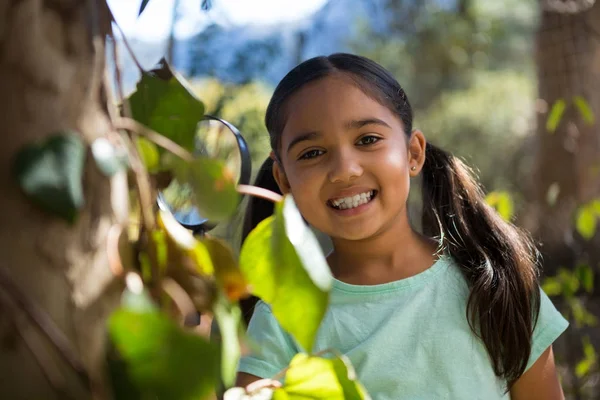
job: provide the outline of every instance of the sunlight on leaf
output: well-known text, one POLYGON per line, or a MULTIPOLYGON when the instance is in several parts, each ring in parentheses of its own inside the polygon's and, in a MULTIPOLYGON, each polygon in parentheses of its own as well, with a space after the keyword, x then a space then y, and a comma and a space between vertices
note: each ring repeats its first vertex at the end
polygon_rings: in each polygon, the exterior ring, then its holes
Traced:
POLYGON ((118 153, 114 145, 110 141, 103 137, 100 137, 91 144, 91 151, 96 164, 98 168, 105 176, 110 177, 126 167, 126 159, 118 153))
POLYGON ((560 99, 555 101, 550 111, 546 124, 546 128, 549 133, 554 133, 561 121, 563 115, 566 108, 566 103, 564 99, 560 99))
POLYGON ((252 288, 252 292, 270 305, 275 316, 283 328, 289 332, 304 349, 312 349, 317 330, 325 313, 328 302, 328 295, 332 282, 332 277, 326 261, 317 240, 312 232, 304 223, 291 198, 287 195, 284 202, 276 205, 275 214, 260 223, 249 235, 242 247, 240 258, 240 264, 242 271, 252 288))
POLYGON ((241 353, 241 349, 238 335, 241 327, 241 310, 237 304, 231 304, 221 295, 217 300, 213 308, 214 315, 218 323, 221 346, 221 376, 225 387, 230 387, 234 384, 236 376, 238 363, 241 353))
POLYGON ((588 206, 584 206, 579 208, 577 212, 576 223, 576 230, 584 239, 589 240, 594 237, 596 231, 598 218, 596 214, 592 208, 588 206))
POLYGON ((41 142, 24 146, 17 154, 13 164, 13 173, 23 192, 37 205, 46 211, 62 218, 71 224, 75 223, 79 211, 84 205, 84 199, 82 179, 84 171, 84 164, 86 153, 86 149, 81 139, 77 133, 69 131, 64 131, 41 142))
MULTIPOLYGON (((117 361, 125 365, 126 377, 123 377, 142 394, 142 398, 166 398, 174 400, 196 398, 202 398, 210 393, 217 383, 219 354, 217 346, 207 342, 200 336, 185 332, 166 316, 156 312, 136 312, 120 309, 111 316, 109 322, 109 331, 112 342, 117 351, 117 361)), ((116 393, 116 399, 125 399, 127 394, 116 393)))
POLYGON ((557 278, 553 277, 549 277, 545 278, 542 284, 542 290, 549 296, 557 296, 561 294, 562 292, 562 285, 558 280, 557 278))
POLYGON ((188 88, 188 84, 179 76, 174 73, 163 57, 155 69, 143 73, 134 93, 129 98, 133 119, 163 135, 188 150, 193 150, 197 125, 204 115, 204 105, 188 88))
MULTIPOLYGON (((185 255, 193 261, 198 272, 207 275, 211 275, 215 272, 211 256, 206 246, 195 238, 191 232, 179 224, 169 212, 164 210, 159 210, 157 217, 157 223, 159 227, 165 231, 174 248, 184 251, 185 255)), ((173 258, 173 255, 168 256, 173 258)))
POLYGON ((512 218, 514 214, 514 208, 513 201, 511 195, 507 192, 496 191, 489 193, 486 197, 486 201, 491 207, 495 208, 498 213, 505 221, 509 222, 512 218))
POLYGON ((588 374, 597 361, 597 354, 587 334, 582 340, 584 359, 577 364, 575 372, 578 377, 582 378, 588 374))
POLYGON ((226 295, 229 300, 235 302, 248 295, 248 286, 230 246, 222 240, 212 237, 204 237, 201 241, 208 251, 212 260, 213 265, 215 272, 215 277, 217 282, 226 295))
POLYGON ((148 140, 139 136, 135 141, 136 147, 142 161, 148 171, 152 173, 157 171, 160 167, 160 156, 159 151, 156 145, 148 140))
POLYGON ((588 102, 581 96, 575 96, 573 99, 574 103, 579 111, 584 121, 590 125, 594 125, 595 118, 592 110, 588 102))
POLYGON ((594 273, 592 269, 589 265, 583 264, 578 266, 575 272, 584 289, 588 293, 592 293, 594 286, 594 273))
POLYGON ((370 398, 363 387, 356 380, 354 369, 346 358, 337 357, 333 359, 314 357, 301 353, 294 357, 285 376, 285 383, 283 387, 275 391, 274 400, 299 400, 309 398, 313 399, 358 400, 370 398))

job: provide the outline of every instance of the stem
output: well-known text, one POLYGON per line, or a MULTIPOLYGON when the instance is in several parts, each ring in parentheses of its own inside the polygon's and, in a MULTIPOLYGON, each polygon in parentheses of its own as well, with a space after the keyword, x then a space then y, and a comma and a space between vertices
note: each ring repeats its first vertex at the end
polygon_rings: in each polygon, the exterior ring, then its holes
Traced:
POLYGON ((196 308, 192 300, 188 294, 176 281, 171 278, 164 278, 161 282, 162 289, 175 303, 183 319, 188 315, 194 312, 196 312, 196 308))
MULTIPOLYGON (((133 60, 140 72, 141 73, 145 73, 145 71, 138 60, 129 44, 123 31, 117 22, 111 10, 109 9, 110 16, 111 20, 115 25, 118 29, 120 33, 123 40, 125 46, 133 60)), ((113 40, 114 44, 112 44, 116 47, 117 42, 116 41, 113 34, 113 40)))
POLYGON ((116 129, 124 129, 135 133, 146 138, 161 147, 169 151, 184 160, 190 162, 194 160, 193 155, 179 145, 168 138, 160 134, 130 118, 119 118, 114 122, 116 129))
POLYGON ((276 203, 283 201, 283 196, 279 194, 264 188, 259 187, 250 185, 237 185, 237 191, 242 194, 245 194, 271 201, 271 202, 276 203))

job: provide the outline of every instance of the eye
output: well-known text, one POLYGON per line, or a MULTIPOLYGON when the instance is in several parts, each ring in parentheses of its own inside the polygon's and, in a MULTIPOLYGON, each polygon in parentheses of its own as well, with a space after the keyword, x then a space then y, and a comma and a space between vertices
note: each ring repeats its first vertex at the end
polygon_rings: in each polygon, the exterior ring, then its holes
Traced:
POLYGON ((306 160, 315 158, 323 154, 324 153, 322 150, 314 149, 312 150, 310 150, 302 154, 298 159, 301 160, 306 160))
POLYGON ((357 143, 357 144, 362 145, 362 146, 375 144, 377 142, 381 140, 379 137, 371 135, 361 137, 357 143))

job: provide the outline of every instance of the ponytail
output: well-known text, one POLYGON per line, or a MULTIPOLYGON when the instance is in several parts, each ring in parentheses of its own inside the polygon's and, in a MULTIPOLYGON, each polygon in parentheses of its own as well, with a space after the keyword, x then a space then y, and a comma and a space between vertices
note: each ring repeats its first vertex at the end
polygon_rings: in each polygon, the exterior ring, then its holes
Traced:
MULTIPOLYGON (((243 243, 251 231, 262 221, 270 216, 274 213, 274 204, 270 201, 252 195, 249 199, 243 222, 241 242, 243 243)), ((274 178, 272 170, 273 166, 273 159, 269 156, 261 166, 255 180, 254 185, 281 194, 278 186, 274 178)), ((240 304, 245 322, 248 324, 253 312, 255 305, 259 298, 256 297, 252 296, 241 301, 240 304)))
POLYGON ((423 233, 431 237, 439 237, 442 248, 457 262, 468 282, 470 290, 467 308, 467 316, 471 329, 483 342, 491 359, 495 374, 506 379, 509 388, 524 372, 529 360, 532 344, 532 334, 539 310, 540 296, 538 284, 538 254, 530 238, 515 226, 503 220, 485 201, 482 190, 473 178, 471 170, 457 158, 430 144, 426 146, 426 159, 423 169, 423 233))

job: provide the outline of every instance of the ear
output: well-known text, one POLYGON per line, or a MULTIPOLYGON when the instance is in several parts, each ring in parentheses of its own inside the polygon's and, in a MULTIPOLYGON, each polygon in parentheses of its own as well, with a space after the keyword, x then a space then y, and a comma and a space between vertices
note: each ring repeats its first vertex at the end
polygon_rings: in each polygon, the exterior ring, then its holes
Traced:
POLYGON ((284 195, 290 193, 290 186, 284 171, 279 162, 275 157, 273 165, 273 175, 281 191, 284 195))
POLYGON ((424 134, 418 129, 414 129, 408 142, 408 158, 409 172, 410 176, 417 176, 420 172, 422 168, 425 161, 426 141, 424 134))

